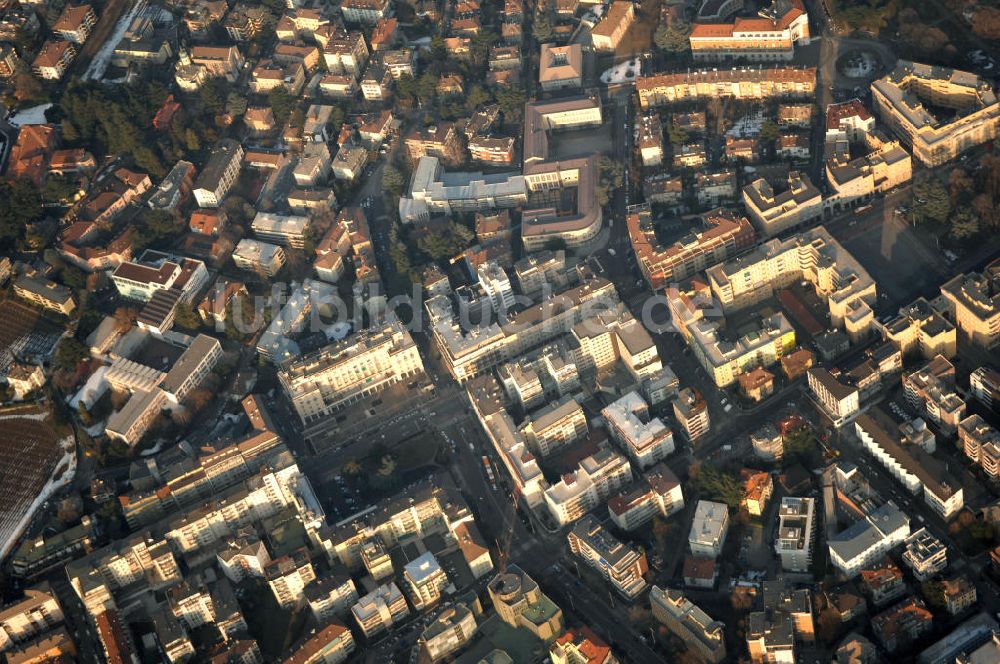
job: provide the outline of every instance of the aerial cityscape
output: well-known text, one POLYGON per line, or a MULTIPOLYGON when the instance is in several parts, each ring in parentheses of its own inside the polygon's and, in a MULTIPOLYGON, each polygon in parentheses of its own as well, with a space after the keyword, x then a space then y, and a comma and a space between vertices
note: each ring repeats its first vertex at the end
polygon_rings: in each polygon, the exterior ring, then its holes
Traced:
POLYGON ((1000 3, 983 0, 0 0, 0 660, 12 664, 340 664, 881 664, 1000 664, 1000 143, 1000 3))

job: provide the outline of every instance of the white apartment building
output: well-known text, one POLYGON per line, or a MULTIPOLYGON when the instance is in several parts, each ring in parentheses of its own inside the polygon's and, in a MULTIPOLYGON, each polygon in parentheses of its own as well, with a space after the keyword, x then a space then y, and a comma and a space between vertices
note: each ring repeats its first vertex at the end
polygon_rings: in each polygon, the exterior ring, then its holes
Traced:
POLYGON ((220 206, 223 200, 235 183, 239 175, 244 155, 243 147, 236 141, 229 139, 224 139, 212 152, 208 161, 200 173, 194 184, 193 194, 199 207, 210 208, 215 208, 220 206))
POLYGON ((621 494, 612 497, 608 502, 608 511, 613 522, 624 531, 632 531, 646 524, 657 515, 668 517, 682 510, 685 504, 680 482, 671 470, 663 464, 659 464, 649 470, 637 481, 621 494))
POLYGON ((908 536, 904 543, 903 561, 911 568, 916 579, 921 583, 934 577, 945 570, 947 566, 947 547, 923 527, 908 536))
POLYGON ((658 418, 650 418, 648 403, 634 390, 622 397, 605 408, 602 412, 613 438, 620 443, 630 458, 642 469, 653 465, 673 452, 675 448, 672 431, 658 418))
POLYGON ((513 307, 516 302, 515 296, 508 276, 502 267, 495 261, 486 261, 477 268, 477 275, 479 284, 490 301, 495 311, 504 314, 513 307))
POLYGON ((572 396, 566 396, 531 415, 523 425, 520 430, 529 448, 536 454, 544 458, 586 436, 588 431, 586 416, 578 401, 572 396))
POLYGON ((290 360, 282 364, 278 375, 283 388, 303 424, 309 424, 328 416, 344 406, 379 391, 389 385, 406 380, 423 372, 424 368, 419 352, 409 333, 398 320, 377 328, 365 329, 354 335, 297 359, 290 360))
POLYGON ((404 566, 403 576, 410 595, 410 599, 415 609, 422 610, 429 608, 435 605, 441 600, 442 594, 450 585, 450 581, 432 553, 428 551, 404 566))
POLYGON ((283 608, 294 608, 302 605, 305 598, 305 588, 316 579, 316 573, 306 550, 302 548, 295 551, 288 555, 272 560, 264 569, 264 577, 278 604, 283 608))
POLYGON ((359 626, 366 637, 370 638, 386 631, 409 614, 409 609, 404 596, 395 583, 391 582, 377 588, 370 593, 360 598, 351 610, 359 626))
POLYGON ((297 216, 281 215, 268 212, 258 211, 251 225, 251 229, 260 240, 279 245, 299 249, 304 247, 307 233, 310 227, 310 218, 303 216, 297 216))
POLYGON ((425 652, 432 662, 437 662, 456 652, 472 639, 476 632, 478 627, 475 614, 465 604, 457 603, 447 607, 441 611, 434 621, 422 632, 418 641, 421 650, 425 652))
POLYGON ((710 424, 709 414, 706 402, 695 388, 682 388, 673 402, 674 414, 679 423, 686 438, 691 442, 697 441, 709 432, 710 424))
POLYGON ((809 387, 815 399, 837 427, 841 426, 849 422, 860 411, 860 392, 856 387, 842 383, 826 369, 821 367, 813 367, 808 370, 807 377, 809 387))
POLYGON ((559 482, 544 490, 544 499, 552 517, 561 527, 574 522, 584 514, 631 482, 632 478, 631 469, 626 458, 610 449, 606 448, 582 460, 576 471, 563 475, 559 482))
POLYGON ((938 461, 919 446, 908 442, 900 432, 900 428, 883 411, 873 408, 861 415, 854 422, 855 432, 864 448, 897 480, 913 495, 923 493, 924 501, 942 518, 947 521, 959 512, 964 505, 964 491, 960 484, 946 469, 943 463, 938 461))
POLYGON ((193 585, 185 580, 170 588, 167 593, 167 600, 173 614, 187 629, 192 630, 206 624, 211 624, 215 622, 216 614, 212 598, 206 586, 199 584, 193 585))
POLYGON ((570 550, 603 576, 617 591, 626 597, 633 598, 642 592, 647 586, 643 576, 648 570, 645 554, 621 542, 609 532, 591 515, 584 515, 574 526, 568 535, 570 550))
POLYGON ((729 522, 728 506, 722 503, 700 500, 696 506, 694 518, 689 534, 688 541, 692 553, 695 557, 706 558, 717 558, 721 553, 728 532, 729 522))
POLYGON ((893 504, 889 502, 856 522, 845 530, 828 540, 828 544, 831 561, 838 570, 850 579, 856 576, 865 568, 879 561, 891 550, 906 540, 910 534, 909 517, 893 504))
POLYGON ((796 171, 790 171, 788 178, 788 185, 786 189, 778 193, 763 177, 745 186, 742 191, 743 200, 750 218, 758 232, 765 237, 771 237, 807 222, 821 217, 823 213, 823 199, 820 191, 811 182, 807 175, 796 171))
POLYGON ((279 246, 251 239, 245 238, 240 240, 232 255, 232 260, 238 269, 257 274, 262 274, 268 277, 274 277, 286 263, 284 250, 279 246))
POLYGON ((779 520, 775 548, 780 559, 783 571, 807 572, 811 563, 816 525, 816 499, 805 497, 783 497, 779 509, 779 520))
POLYGON ((359 599, 358 591, 353 580, 345 574, 335 574, 315 579, 304 588, 304 597, 311 611, 320 624, 342 617, 348 613, 350 609, 359 599))
POLYGON ((9 604, 0 609, 0 652, 9 650, 46 632, 63 621, 63 613, 60 604, 48 583, 44 582, 25 590, 25 598, 9 604))
POLYGON ((946 435, 953 434, 966 414, 966 404, 955 388, 955 367, 945 358, 939 354, 917 371, 904 375, 903 385, 907 400, 910 406, 933 423, 946 435))

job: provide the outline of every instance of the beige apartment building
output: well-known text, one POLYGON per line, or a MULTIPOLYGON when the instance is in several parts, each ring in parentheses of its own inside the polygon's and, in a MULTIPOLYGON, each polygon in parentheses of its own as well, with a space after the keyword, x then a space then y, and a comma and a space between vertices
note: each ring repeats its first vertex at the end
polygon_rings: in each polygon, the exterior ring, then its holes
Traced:
POLYGON ((720 208, 707 213, 700 218, 700 226, 670 245, 662 245, 657 238, 651 212, 647 205, 630 207, 626 221, 630 239, 640 270, 652 289, 656 292, 672 283, 684 280, 703 270, 733 257, 742 250, 750 248, 755 243, 756 233, 747 218, 732 211, 720 208))
POLYGON ((424 368, 418 349, 408 331, 397 321, 378 328, 364 330, 343 340, 300 358, 287 361, 279 370, 279 379, 291 403, 305 425, 329 415, 344 406, 381 390, 390 385, 422 373, 424 368))
POLYGON ((566 396, 530 416, 520 429, 531 451, 544 458, 585 436, 588 431, 586 416, 578 401, 573 396, 566 396))
POLYGON ((726 97, 742 100, 784 99, 807 98, 815 93, 816 68, 777 67, 772 69, 754 69, 744 68, 716 69, 641 76, 636 81, 636 89, 642 109, 671 103, 718 97, 726 97))
POLYGON ((949 308, 948 313, 962 335, 964 340, 985 349, 994 349, 1000 342, 1000 259, 988 265, 981 274, 972 274, 958 275, 941 286, 941 294, 949 308))
POLYGON ((786 240, 773 239, 735 260, 709 268, 706 272, 712 293, 726 312, 744 309, 773 296, 775 291, 801 280, 808 281, 815 289, 818 296, 826 298, 832 325, 846 330, 849 336, 858 337, 865 335, 875 318, 871 306, 876 301, 876 284, 861 264, 834 239, 824 227, 818 226, 786 240))
POLYGON ((874 104, 881 118, 911 149, 913 156, 928 166, 937 166, 952 160, 970 148, 994 139, 1000 122, 1000 105, 989 81, 969 72, 900 60, 894 70, 871 85, 874 104), (940 118, 929 110, 927 106, 947 108, 956 111, 954 118, 949 121, 940 118))
POLYGON ((738 58, 754 61, 785 61, 793 59, 795 43, 809 44, 810 39, 808 15, 801 0, 782 1, 778 0, 769 7, 761 10, 758 16, 749 18, 736 17, 733 22, 698 22, 693 25, 689 38, 690 48, 695 62, 719 62, 738 58))
POLYGON ((609 52, 615 51, 635 19, 635 11, 633 3, 629 0, 615 0, 607 6, 607 10, 602 19, 591 31, 592 45, 595 50, 609 52))
POLYGON ((823 198, 821 192, 812 183, 806 174, 791 170, 788 175, 787 188, 777 193, 770 183, 762 178, 758 179, 747 185, 742 190, 743 200, 749 215, 759 233, 765 237, 772 237, 787 230, 821 217, 823 213, 823 198))
POLYGON ((897 347, 904 356, 918 355, 929 360, 939 354, 947 358, 954 357, 957 351, 957 328, 945 318, 924 298, 919 298, 912 303, 901 309, 898 316, 889 321, 882 326, 883 337, 897 347))
POLYGON ((581 44, 572 44, 564 46, 556 46, 552 44, 542 44, 539 65, 539 81, 541 88, 545 91, 580 88, 582 84, 583 68, 583 50, 581 44))

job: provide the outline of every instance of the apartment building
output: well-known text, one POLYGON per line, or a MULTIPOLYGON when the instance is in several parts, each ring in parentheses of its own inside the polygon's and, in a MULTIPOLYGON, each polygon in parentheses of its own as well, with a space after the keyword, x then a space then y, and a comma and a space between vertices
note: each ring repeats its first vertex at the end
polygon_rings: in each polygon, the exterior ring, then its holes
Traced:
POLYGON ((195 182, 193 191, 196 201, 200 207, 213 208, 219 207, 227 194, 235 183, 239 175, 244 155, 243 147, 235 141, 230 139, 224 139, 212 151, 208 161, 195 182))
POLYGON ((368 63, 370 53, 362 32, 337 32, 323 47, 323 57, 330 74, 337 75, 347 75, 354 83, 360 78, 368 63))
POLYGON ((879 561, 891 550, 903 542, 910 534, 909 517, 901 511, 893 503, 889 502, 861 518, 845 530, 828 540, 828 544, 831 562, 841 573, 850 578, 858 575, 862 569, 869 567, 879 561))
POLYGON ((915 642, 932 629, 933 625, 933 615, 919 598, 911 597, 872 618, 871 625, 876 637, 886 651, 891 654, 915 642))
POLYGON ((803 232, 786 240, 771 240, 737 259, 707 269, 706 273, 713 294, 726 312, 743 309, 773 296, 776 290, 803 280, 810 283, 829 308, 831 324, 846 331, 852 339, 863 339, 875 319, 871 307, 876 299, 876 284, 862 265, 834 239, 824 227, 820 226, 803 232))
POLYGON ((279 606, 283 608, 293 608, 301 606, 305 599, 305 588, 316 579, 316 573, 306 549, 300 548, 290 554, 274 559, 264 567, 264 578, 272 592, 279 606))
POLYGON ((806 497, 786 497, 782 498, 778 514, 778 525, 775 544, 775 549, 781 561, 782 570, 794 572, 807 572, 811 566, 817 515, 815 499, 806 497))
POLYGON ((346 0, 341 5, 340 9, 345 22, 353 24, 374 25, 381 19, 392 17, 393 11, 393 0, 346 0))
POLYGON ((675 448, 672 431, 658 418, 650 418, 648 403, 635 390, 625 395, 601 411, 613 437, 641 470, 657 463, 673 452, 675 448))
POLYGON ((577 470, 563 475, 558 483, 552 485, 544 491, 544 499, 552 517, 560 526, 572 523, 589 511, 631 482, 632 476, 630 466, 626 458, 608 448, 604 448, 582 460, 577 470))
POLYGON ((679 591, 672 589, 663 589, 654 585, 650 591, 650 603, 653 616, 690 649, 696 653, 704 660, 713 664, 720 664, 726 660, 725 635, 725 624, 712 618, 679 591))
POLYGON ((64 621, 63 610, 47 581, 25 589, 25 598, 6 605, 0 609, 0 652, 9 651, 19 647, 45 633, 50 631, 64 621))
POLYGON ((980 367, 973 371, 970 375, 969 381, 970 385, 970 394, 986 407, 993 411, 1000 409, 1000 372, 987 367, 980 367))
POLYGON ((346 627, 336 623, 332 623, 318 630, 313 630, 292 648, 290 652, 281 659, 282 664, 339 664, 347 660, 356 649, 356 645, 352 632, 346 627))
POLYGON ((580 88, 582 84, 583 68, 583 47, 579 44, 571 44, 564 46, 557 46, 553 44, 542 44, 539 65, 539 84, 544 91, 552 91, 566 89, 580 88))
POLYGON ((433 663, 446 658, 455 653, 472 640, 478 628, 475 613, 462 603, 455 603, 444 608, 432 622, 422 631, 418 640, 418 647, 433 663))
POLYGON ((941 286, 941 295, 947 304, 949 317, 962 334, 965 341, 988 350, 994 349, 1000 342, 1000 261, 995 261, 985 267, 981 274, 966 274, 956 276, 941 286))
POLYGON ((709 414, 707 404, 701 394, 694 387, 688 387, 680 390, 673 402, 673 410, 675 417, 680 425, 683 433, 689 442, 695 442, 708 433, 710 426, 709 414))
POLYGON ((918 355, 927 360, 939 355, 949 358, 954 357, 957 351, 957 328, 923 297, 900 309, 898 316, 882 325, 882 332, 885 339, 897 347, 904 356, 918 355))
POLYGON ((614 656, 610 647, 587 626, 569 630, 550 645, 549 656, 553 664, 618 664, 619 660, 614 656))
POLYGON ((1000 481, 1000 433, 986 422, 977 413, 963 419, 959 424, 957 432, 959 440, 967 457, 974 462, 981 466, 986 475, 994 482, 1000 481))
POLYGON ((520 429, 529 448, 537 455, 544 458, 582 438, 588 433, 587 418, 578 401, 572 396, 566 396, 552 403, 530 416, 520 429))
POLYGON ((86 42, 97 21, 97 16, 92 6, 88 4, 81 5, 66 5, 58 19, 51 26, 52 32, 67 41, 79 45, 86 42))
POLYGON ((195 582, 184 580, 170 588, 167 592, 167 600, 173 616, 183 624, 187 629, 192 630, 204 625, 214 623, 216 614, 213 600, 206 586, 199 580, 195 582))
POLYGON ((367 639, 386 631, 409 614, 409 609, 404 596, 394 582, 390 582, 379 587, 362 597, 358 601, 351 609, 353 616, 367 639))
POLYGON ((913 495, 922 494, 927 505, 944 520, 950 520, 964 505, 964 491, 959 482, 947 472, 946 467, 918 445, 908 444, 900 433, 900 428, 883 412, 875 407, 857 418, 854 423, 856 433, 862 445, 898 481, 913 495))
POLYGON ((417 611, 427 609, 435 605, 441 600, 442 594, 451 584, 447 576, 431 552, 427 552, 405 565, 403 576, 410 598, 411 602, 417 611))
POLYGON ((565 626, 562 611, 541 590, 536 582, 515 564, 509 564, 506 569, 491 580, 487 586, 488 593, 499 618, 511 628, 525 628, 536 637, 546 643, 550 643, 565 632, 565 626))
POLYGON ((255 216, 251 226, 254 233, 260 240, 274 244, 299 249, 304 247, 307 234, 310 227, 310 218, 302 216, 291 216, 259 211, 255 216))
POLYGON ((878 115, 911 149, 913 156, 927 166, 938 166, 954 159, 967 149, 994 139, 1000 122, 1000 108, 991 83, 971 73, 939 66, 900 60, 892 72, 871 84, 872 96, 878 115), (935 115, 928 107, 942 107, 956 112, 950 121, 935 115))
POLYGON ((778 66, 774 68, 752 68, 711 69, 643 76, 636 78, 636 89, 642 109, 679 102, 718 97, 728 97, 741 100, 789 99, 810 97, 815 93, 816 68, 795 68, 778 66))
POLYGON ((947 567, 947 547, 923 527, 909 535, 904 542, 903 562, 911 569, 917 581, 922 583, 938 575, 947 567))
POLYGON ((690 48, 695 62, 722 62, 737 58, 752 61, 767 62, 792 60, 794 53, 794 44, 799 43, 806 45, 810 42, 809 17, 801 0, 783 2, 779 0, 760 10, 758 17, 737 17, 731 22, 697 22, 693 25, 689 38, 690 48))
POLYGON ((744 468, 740 472, 740 477, 743 483, 743 496, 742 505, 750 516, 759 517, 765 513, 767 504, 773 495, 774 485, 771 475, 765 471, 756 471, 744 468))
POLYGON ((60 40, 49 40, 43 44, 32 63, 32 70, 40 78, 44 80, 55 81, 61 80, 65 73, 76 58, 77 50, 70 41, 60 40))
POLYGON ((688 543, 694 557, 713 559, 717 558, 721 554, 728 531, 729 521, 728 506, 722 503, 704 500, 700 500, 696 506, 694 518, 689 534, 688 543))
POLYGON ((243 69, 245 62, 241 52, 237 46, 193 46, 190 51, 190 64, 198 68, 202 71, 204 78, 225 78, 230 82, 234 82, 243 69))
POLYGON ((14 294, 21 299, 48 310, 64 315, 68 315, 75 309, 76 305, 73 295, 72 290, 40 275, 32 271, 21 275, 14 281, 13 288, 14 294))
POLYGON ((390 385, 420 374, 424 369, 420 355, 409 333, 397 320, 377 328, 367 329, 298 359, 286 361, 280 368, 279 379, 296 412, 304 424, 310 424, 327 416, 348 404, 375 393, 390 385))
POLYGON ((772 185, 763 178, 758 179, 745 186, 742 191, 744 205, 757 231, 764 237, 768 238, 821 217, 823 213, 823 198, 821 192, 811 182, 807 174, 791 170, 788 175, 787 188, 777 193, 772 185))
POLYGON ((643 578, 648 570, 648 566, 645 554, 619 541, 609 532, 591 515, 584 515, 574 526, 568 535, 569 545, 571 552, 582 559, 605 578, 616 591, 629 598, 637 597, 648 586, 643 578))
POLYGON ((902 379, 907 401, 911 407, 934 424, 946 435, 951 435, 956 431, 959 423, 966 416, 966 404, 955 388, 955 367, 944 357, 938 354, 922 368, 906 375, 902 379))
POLYGON ((242 239, 237 245, 231 257, 237 268, 249 272, 266 276, 270 278, 276 276, 286 262, 284 250, 279 246, 251 239, 242 239))
POLYGON ((607 6, 603 18, 591 29, 592 46, 597 52, 614 52, 635 20, 635 9, 633 3, 628 0, 614 0, 607 6))
POLYGON ((843 382, 823 367, 812 367, 807 372, 807 379, 811 394, 835 426, 839 427, 851 421, 860 409, 860 392, 857 387, 843 382))
POLYGON ((671 245, 662 245, 657 239, 650 209, 644 205, 629 207, 627 220, 629 236, 641 272, 653 290, 659 290, 670 284, 684 280, 712 266, 733 258, 740 252, 753 246, 757 235, 747 218, 732 211, 720 208, 702 215, 699 220, 700 226, 671 245))

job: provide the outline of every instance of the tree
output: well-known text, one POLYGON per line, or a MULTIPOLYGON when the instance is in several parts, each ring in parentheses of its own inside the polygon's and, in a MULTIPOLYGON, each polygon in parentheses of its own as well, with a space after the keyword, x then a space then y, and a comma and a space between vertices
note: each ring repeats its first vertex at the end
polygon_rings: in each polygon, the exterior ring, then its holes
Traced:
POLYGON ((115 309, 113 316, 116 324, 117 331, 121 334, 126 333, 135 326, 139 312, 136 307, 120 306, 115 309))
POLYGON ((689 139, 689 134, 686 129, 671 122, 668 128, 668 137, 670 144, 679 145, 686 143, 689 139))
POLYGON ((912 215, 914 222, 919 223, 929 222, 936 223, 943 223, 947 221, 951 212, 951 203, 947 192, 942 184, 933 176, 928 176, 913 186, 913 210, 912 215))
POLYGON ((174 320, 180 326, 189 330, 197 330, 201 325, 201 320, 195 312, 191 303, 187 301, 183 301, 178 303, 175 309, 175 315, 174 320))
POLYGON ((226 99, 226 105, 225 109, 228 114, 234 117, 238 117, 244 115, 248 106, 248 101, 245 95, 240 94, 236 92, 231 92, 226 99))
POLYGON ((472 242, 474 235, 468 228, 452 221, 447 227, 440 229, 434 229, 420 237, 417 242, 418 246, 431 260, 438 261, 451 258, 467 248, 472 242))
POLYGON ((678 18, 671 21, 669 26, 665 26, 661 25, 654 34, 654 44, 659 48, 669 54, 675 55, 687 52, 689 49, 689 38, 691 30, 691 24, 685 20, 678 18))
POLYGON ((438 77, 430 71, 427 71, 416 80, 415 92, 417 97, 422 104, 426 104, 430 102, 435 98, 437 91, 438 77))
POLYGON ((60 342, 56 349, 53 360, 56 367, 62 369, 73 371, 82 362, 90 358, 90 353, 88 348, 82 343, 73 337, 64 337, 60 342))
POLYGON ((488 91, 481 84, 474 84, 467 93, 465 101, 466 108, 470 113, 490 102, 492 98, 488 91))
POLYGON ((547 43, 553 40, 554 34, 552 26, 548 18, 544 12, 540 12, 535 15, 533 23, 532 34, 539 43, 547 43))
POLYGON ((943 582, 936 580, 929 580, 921 583, 921 592, 928 606, 937 610, 943 610, 946 606, 946 602, 943 582))
POLYGON ((612 192, 622 186, 624 179, 624 170, 621 164, 605 156, 601 156, 598 163, 599 171, 599 180, 596 195, 599 204, 603 207, 609 204, 612 192))
POLYGON ((980 232, 979 221, 975 215, 968 209, 963 209, 954 214, 951 221, 950 235, 957 240, 965 240, 975 236, 980 232))
POLYGON ((406 184, 403 176, 397 168, 391 164, 387 164, 383 169, 382 178, 382 183, 384 190, 389 192, 392 196, 398 196, 402 194, 405 188, 406 184))
POLYGON ((185 129, 184 136, 185 146, 188 151, 193 152, 198 152, 201 148, 200 141, 196 132, 191 128, 189 127, 185 129))
POLYGON ((767 120, 762 124, 760 131, 760 139, 767 141, 774 141, 778 139, 780 135, 780 131, 778 125, 772 120, 767 120))
POLYGON ((692 483, 703 497, 722 502, 732 508, 738 508, 744 497, 744 486, 736 476, 721 471, 712 465, 704 464, 693 479, 692 483))
POLYGON ((153 245, 166 243, 173 240, 181 231, 181 226, 171 213, 164 210, 144 210, 134 237, 134 245, 141 247, 147 247, 153 245))
POLYGON ((521 117, 526 99, 525 91, 520 86, 505 86, 495 89, 495 98, 498 105, 505 118, 505 122, 518 123, 521 117))
POLYGON ((269 91, 268 96, 268 102, 271 108, 277 125, 284 125, 287 121, 295 104, 295 98, 284 85, 276 87, 269 91))
POLYGON ((978 36, 984 39, 996 40, 1000 39, 1000 9, 992 7, 979 7, 973 16, 972 25, 973 32, 978 36))
POLYGON ((954 207, 957 205, 973 192, 974 181, 963 168, 953 168, 949 175, 949 182, 948 189, 951 203, 954 207))
POLYGON ((10 248, 24 235, 25 227, 29 224, 41 218, 43 213, 41 196, 37 187, 32 181, 24 178, 0 183, 0 247, 10 248))

